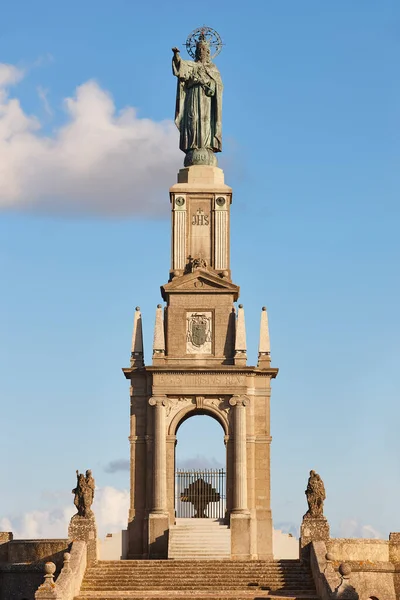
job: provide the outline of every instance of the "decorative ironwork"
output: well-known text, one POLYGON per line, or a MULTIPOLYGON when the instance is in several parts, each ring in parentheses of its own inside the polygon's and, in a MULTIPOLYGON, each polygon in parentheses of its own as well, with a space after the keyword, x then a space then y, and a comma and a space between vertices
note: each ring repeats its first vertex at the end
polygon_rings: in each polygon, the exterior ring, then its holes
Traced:
POLYGON ((196 54, 196 49, 199 42, 203 42, 207 43, 210 48, 210 52, 211 58, 215 57, 221 52, 223 44, 220 35, 213 29, 207 26, 203 26, 192 31, 189 35, 186 41, 186 48, 189 55, 195 60, 196 54))
POLYGON ((226 473, 224 469, 202 470, 182 470, 178 469, 176 472, 175 483, 176 494, 175 495, 175 512, 177 518, 204 518, 221 519, 225 518, 226 504, 226 473))

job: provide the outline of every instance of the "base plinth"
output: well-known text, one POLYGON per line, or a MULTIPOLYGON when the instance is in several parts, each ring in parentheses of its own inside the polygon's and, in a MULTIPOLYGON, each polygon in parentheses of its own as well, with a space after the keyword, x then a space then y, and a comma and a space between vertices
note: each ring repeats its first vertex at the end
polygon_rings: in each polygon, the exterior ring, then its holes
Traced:
POLYGON ((71 519, 68 530, 68 538, 72 541, 85 541, 87 545, 87 561, 88 565, 92 564, 98 560, 97 535, 97 528, 94 516, 88 517, 83 517, 79 515, 74 515, 71 519))
POLYGON ((230 516, 231 544, 231 558, 234 560, 249 560, 252 558, 251 547, 251 519, 250 514, 242 513, 232 513, 230 516))
POLYGON ((302 524, 300 530, 300 538, 299 542, 300 546, 300 558, 303 560, 308 560, 309 556, 309 544, 314 541, 323 541, 328 542, 330 538, 330 530, 328 520, 324 517, 310 517, 306 514, 303 518, 302 524))
POLYGON ((149 548, 149 558, 154 559, 167 559, 168 557, 169 524, 169 517, 168 513, 150 513, 148 522, 149 548))
POLYGON ((211 149, 205 148, 197 148, 190 150, 186 153, 184 163, 184 167, 204 165, 209 166, 217 166, 218 164, 217 158, 215 154, 211 149))

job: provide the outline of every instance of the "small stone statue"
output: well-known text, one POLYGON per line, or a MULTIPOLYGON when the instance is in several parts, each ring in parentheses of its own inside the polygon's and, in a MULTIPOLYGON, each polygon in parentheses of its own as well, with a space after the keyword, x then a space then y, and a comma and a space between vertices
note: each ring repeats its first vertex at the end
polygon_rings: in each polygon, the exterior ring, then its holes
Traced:
POLYGON ((201 257, 195 258, 191 256, 188 257, 188 262, 186 265, 185 270, 185 274, 192 273, 197 269, 206 269, 208 268, 207 263, 207 261, 201 257))
POLYGON ((310 476, 308 480, 307 488, 305 492, 308 504, 308 512, 303 516, 311 518, 323 518, 323 504, 326 497, 325 491, 324 484, 319 474, 318 474, 313 470, 310 471, 310 476))
POLYGON ((180 148, 186 155, 184 165, 188 166, 195 164, 206 164, 216 166, 217 162, 214 153, 222 151, 222 93, 223 87, 221 77, 218 69, 211 59, 210 44, 206 36, 209 28, 204 28, 196 37, 194 61, 182 60, 179 49, 174 46, 172 65, 173 73, 178 79, 176 102, 175 122, 180 132, 180 148))
POLYGON ((91 507, 94 498, 95 482, 91 470, 87 470, 85 475, 81 474, 76 470, 77 480, 77 486, 71 491, 75 495, 74 500, 74 504, 77 509, 77 515, 83 517, 88 518, 94 516, 91 507))

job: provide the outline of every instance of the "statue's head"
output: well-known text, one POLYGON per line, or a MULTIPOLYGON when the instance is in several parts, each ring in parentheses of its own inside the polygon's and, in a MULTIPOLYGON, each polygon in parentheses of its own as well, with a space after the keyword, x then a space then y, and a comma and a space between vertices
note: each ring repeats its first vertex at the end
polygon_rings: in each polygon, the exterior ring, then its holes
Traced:
POLYGON ((209 62, 211 61, 210 54, 210 47, 204 36, 200 36, 198 42, 197 40, 196 46, 195 61, 205 62, 209 62))

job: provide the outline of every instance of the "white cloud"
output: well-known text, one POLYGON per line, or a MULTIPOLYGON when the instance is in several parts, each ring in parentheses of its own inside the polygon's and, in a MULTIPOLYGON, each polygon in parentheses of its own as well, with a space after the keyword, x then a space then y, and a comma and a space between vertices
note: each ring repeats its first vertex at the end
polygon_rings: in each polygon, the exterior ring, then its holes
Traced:
MULTIPOLYGON (((71 518, 76 511, 73 505, 69 505, 49 510, 35 510, 19 515, 5 517, 0 520, 0 531, 12 531, 15 539, 68 538, 68 525, 71 518)), ((108 533, 117 532, 127 527, 129 503, 129 492, 111 487, 97 488, 92 509, 95 515, 99 537, 103 538, 108 533)))
POLYGON ((19 69, 13 65, 8 64, 0 63, 0 88, 3 88, 7 86, 12 85, 16 83, 22 79, 24 75, 24 71, 21 69, 19 69))
POLYGON ((43 104, 43 107, 48 116, 52 116, 53 114, 48 98, 49 89, 45 89, 41 86, 37 86, 37 92, 39 97, 43 104))
POLYGON ((95 500, 93 506, 93 510, 95 514, 98 529, 99 537, 104 537, 107 533, 111 533, 126 529, 128 520, 129 500, 129 494, 128 490, 121 490, 108 486, 96 491, 95 500))
POLYGON ((198 470, 207 469, 219 469, 223 468, 223 464, 218 460, 214 457, 208 457, 199 454, 185 459, 177 459, 177 465, 179 469, 200 469, 198 470))
POLYGON ((115 215, 130 214, 152 214, 168 209, 168 189, 174 182, 176 171, 182 164, 184 158, 178 148, 178 133, 172 121, 157 122, 139 117, 132 106, 118 112, 110 95, 94 81, 88 81, 76 89, 74 96, 66 99, 64 103, 68 116, 67 123, 50 135, 41 135, 40 122, 36 117, 25 114, 18 99, 9 95, 8 87, 21 79, 24 72, 11 65, 0 64, 0 207, 21 210, 40 210, 48 212, 69 214, 92 213, 115 215))
POLYGON ((381 539, 383 535, 371 525, 367 524, 361 524, 358 520, 354 519, 346 519, 340 522, 339 529, 339 536, 345 538, 364 538, 381 539))

